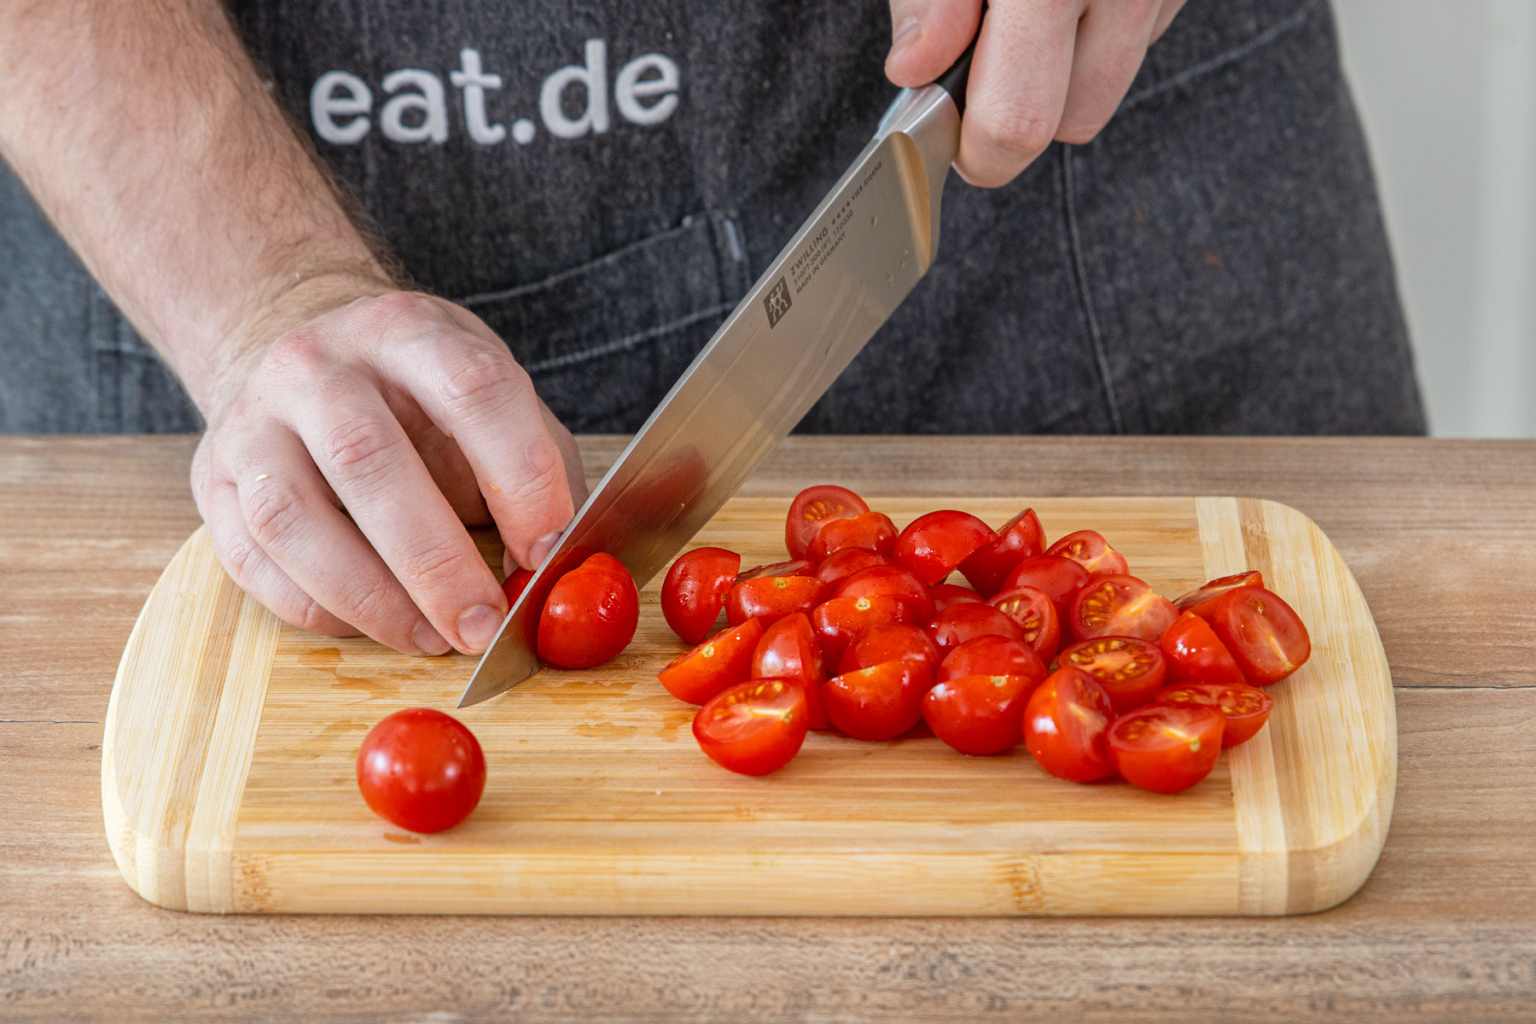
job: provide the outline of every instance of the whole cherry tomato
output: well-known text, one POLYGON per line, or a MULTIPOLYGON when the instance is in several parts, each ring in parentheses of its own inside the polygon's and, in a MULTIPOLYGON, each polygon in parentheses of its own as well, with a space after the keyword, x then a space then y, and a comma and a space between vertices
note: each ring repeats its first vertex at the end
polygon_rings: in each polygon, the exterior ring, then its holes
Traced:
POLYGON ((693 733, 703 752, 719 765, 737 773, 756 776, 768 774, 786 765, 803 745, 808 729, 806 691, 798 684, 783 680, 753 680, 729 687, 700 708, 693 721, 693 733))
POLYGON ((537 654, 542 661, 566 669, 589 668, 606 662, 621 652, 634 636, 639 617, 639 597, 633 578, 624 565, 611 555, 599 551, 559 579, 551 590, 540 617, 537 632, 537 654))
POLYGON ((1045 546, 1045 535, 1037 516, 1032 509, 1027 509, 1017 515, 998 531, 996 539, 979 547, 959 565, 959 570, 976 590, 987 598, 999 591, 1009 571, 1022 560, 1042 554, 1045 546))
POLYGON ((750 678, 754 652, 765 631, 760 620, 752 618, 737 626, 730 627, 675 658, 658 676, 669 693, 686 702, 701 705, 722 691, 750 678))
POLYGON ((856 493, 837 485, 816 485, 802 490, 792 502, 786 521, 786 548, 793 559, 804 558, 817 532, 829 521, 852 517, 869 511, 867 504, 856 493))
POLYGON ((508 602, 509 608, 513 607, 534 576, 534 572, 528 569, 518 568, 508 575, 501 586, 508 602))
POLYGON ((965 587, 944 583, 931 585, 928 589, 934 602, 935 612, 940 612, 957 603, 984 603, 986 599, 975 591, 965 587))
POLYGON ((1192 612, 1185 612, 1165 630, 1158 643, 1167 660, 1169 680, 1174 683, 1196 682, 1232 685, 1243 684, 1246 680, 1236 661, 1206 621, 1192 612))
POLYGON ((1213 579, 1195 590, 1187 593, 1175 600, 1175 606, 1181 611, 1191 611, 1198 615, 1205 616, 1214 605, 1215 600, 1236 587, 1247 586, 1263 587, 1264 583, 1261 572, 1252 570, 1213 579))
POLYGON ((797 612, 779 620, 765 630, 754 652, 751 665, 751 679, 777 678, 795 682, 807 691, 807 717, 810 729, 824 729, 828 724, 819 694, 819 688, 824 679, 823 661, 810 620, 803 612, 797 612))
POLYGON ((1115 720, 1109 729, 1108 743, 1115 769, 1130 783, 1141 788, 1161 793, 1174 793, 1193 786, 1210 774, 1220 752, 1225 721, 1221 713, 1214 708, 1189 704, 1151 704, 1126 713, 1115 720))
POLYGON ((829 521, 816 534, 807 551, 806 559, 819 563, 832 553, 849 548, 871 550, 883 555, 890 554, 898 533, 888 515, 878 512, 866 512, 849 518, 829 521))
POLYGON ((661 593, 661 606, 665 620, 677 635, 687 643, 696 645, 708 635, 722 609, 725 597, 740 570, 741 556, 728 550, 715 547, 702 547, 683 554, 674 561, 664 580, 661 593))
POLYGON ((479 744, 468 728, 450 716, 434 709, 416 708, 393 713, 375 725, 365 737, 356 761, 356 777, 361 794, 372 811, 400 827, 420 834, 441 831, 459 823, 475 809, 482 795, 487 767, 479 744))
POLYGON ((935 675, 935 683, 970 675, 983 676, 1005 675, 1016 676, 1026 679, 1030 691, 1047 676, 1047 668, 1031 647, 1022 641, 995 635, 985 635, 970 639, 951 649, 944 657, 935 675))
POLYGON ((1266 722, 1274 702, 1263 690, 1244 684, 1189 683, 1165 687, 1155 695, 1154 702, 1161 704, 1193 704, 1216 708, 1226 719, 1222 741, 1222 748, 1229 748, 1245 742, 1258 732, 1266 722))
POLYGON ((1001 590, 1009 590, 1024 586, 1033 587, 1045 593, 1056 606, 1062 634, 1066 635, 1070 600, 1079 588, 1089 582, 1091 576, 1079 563, 1058 556, 1040 555, 1021 560, 1005 577, 1001 590))
POLYGON ((758 577, 739 582, 728 591, 725 604, 727 621, 734 626, 752 617, 762 618, 766 625, 795 612, 810 612, 823 598, 826 586, 814 576, 784 576, 758 577))
POLYGON ((1059 539, 1046 550, 1048 555, 1068 558, 1079 563, 1093 575, 1122 575, 1128 573, 1128 565, 1123 555, 1111 548, 1103 535, 1093 530, 1080 530, 1068 534, 1059 539))
POLYGON ((1093 678, 1080 670, 1064 667, 1054 672, 1033 691, 1026 704, 1023 717, 1023 733, 1026 746, 1044 770, 1054 776, 1076 782, 1090 782, 1107 777, 1114 772, 1107 745, 1107 736, 1113 713, 1110 697, 1093 678))
POLYGON ((987 602, 1011 618, 1020 628, 1024 641, 1030 645, 1043 662, 1048 663, 1055 658, 1061 639, 1060 618, 1055 604, 1043 591, 1031 586, 1019 586, 1000 591, 987 602))
POLYGON ((939 665, 942 654, 923 628, 908 624, 891 624, 873 627, 860 636, 846 649, 838 666, 838 673, 845 673, 897 660, 910 660, 923 663, 933 670, 939 665))
POLYGON ((892 564, 889 558, 874 551, 856 548, 846 548, 833 553, 817 566, 815 576, 829 587, 834 589, 850 576, 859 571, 872 566, 892 564))
POLYGON ((832 678, 823 686, 821 695, 832 724, 852 738, 874 741, 890 740, 909 730, 922 719, 922 698, 932 684, 932 671, 925 663, 909 660, 897 660, 841 674, 832 678))
POLYGON ((1119 636, 1097 638, 1079 642, 1061 650, 1058 659, 1060 666, 1078 668, 1093 677, 1111 698, 1116 714, 1122 714, 1151 700, 1166 680, 1166 661, 1159 647, 1140 639, 1119 636))
POLYGON ((1234 658, 1249 682, 1255 685, 1269 685, 1292 674, 1309 659, 1311 651, 1310 638, 1305 625, 1290 606, 1275 594, 1259 586, 1236 587, 1218 598, 1206 617, 1213 630, 1234 658))
POLYGON ((1124 636, 1135 637, 1156 643, 1162 634, 1177 618, 1179 613, 1170 601, 1154 593, 1148 584, 1134 576, 1112 574, 1096 576, 1074 595, 1068 620, 1073 635, 1080 640, 1106 636, 1124 636))
POLYGON ((889 596, 905 601, 911 605, 912 616, 910 620, 913 624, 924 625, 932 619, 934 612, 933 598, 928 588, 909 570, 899 565, 871 566, 851 575, 838 585, 834 597, 860 597, 889 596))
POLYGON ((817 641, 829 664, 837 664, 849 644, 861 634, 875 626, 906 622, 911 613, 907 603, 890 596, 833 598, 819 605, 811 615, 817 641))
POLYGON ((938 738, 961 753, 982 756, 1005 753, 1021 743, 1024 708, 1036 682, 1021 675, 983 675, 971 674, 940 681, 928 691, 923 700, 923 717, 938 738))
POLYGON ((960 603, 952 606, 935 616, 926 629, 941 651, 946 652, 975 637, 995 635, 1022 641, 1023 635, 1017 624, 1005 614, 985 603, 960 603))
POLYGON ((982 520, 968 513, 952 510, 939 510, 919 517, 902 530, 896 541, 892 554, 896 561, 909 569, 925 584, 940 583, 978 548, 993 541, 997 536, 982 520))

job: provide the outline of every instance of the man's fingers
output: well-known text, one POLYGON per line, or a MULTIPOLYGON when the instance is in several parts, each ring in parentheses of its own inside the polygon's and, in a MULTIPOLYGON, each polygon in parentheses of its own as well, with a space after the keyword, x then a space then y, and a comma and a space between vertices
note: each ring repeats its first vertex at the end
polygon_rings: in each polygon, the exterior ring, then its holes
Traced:
POLYGON ((1078 23, 1068 92, 1056 138, 1070 144, 1085 144, 1093 139, 1111 118, 1139 70, 1160 12, 1160 5, 1154 0, 1117 0, 1113 4, 1091 3, 1078 23))
POLYGON ((904 87, 917 87, 934 81, 956 61, 975 36, 981 15, 981 0, 891 0, 893 43, 886 62, 886 74, 893 84, 904 87))

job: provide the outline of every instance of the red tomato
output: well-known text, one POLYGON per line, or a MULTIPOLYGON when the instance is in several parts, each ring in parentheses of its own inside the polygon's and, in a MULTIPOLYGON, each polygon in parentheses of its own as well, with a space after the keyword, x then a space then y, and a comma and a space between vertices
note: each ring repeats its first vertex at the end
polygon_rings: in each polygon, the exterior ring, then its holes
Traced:
POLYGON ((793 559, 804 558, 816 534, 827 522, 852 517, 869 511, 867 504, 854 492, 836 485, 816 485, 802 490, 792 502, 786 521, 786 548, 793 559))
POLYGON ((1090 782, 1107 777, 1114 772, 1107 745, 1107 735, 1113 714, 1110 698, 1093 678, 1080 670, 1064 667, 1053 673, 1032 693, 1025 706, 1022 725, 1024 742, 1042 768, 1054 776, 1076 782, 1090 782))
POLYGON ((1245 683, 1245 678, 1237 663, 1207 622, 1192 612, 1185 612, 1165 631, 1159 641, 1159 646, 1167 659, 1169 680, 1174 683, 1196 682, 1235 685, 1245 683))
POLYGON ((1213 579, 1202 586, 1179 597, 1174 603, 1180 611, 1192 611, 1203 617, 1214 606, 1215 600, 1230 590, 1242 586, 1264 587, 1264 581, 1260 572, 1252 570, 1213 579))
POLYGON ((832 678, 823 686, 821 695, 832 724, 852 738, 874 741, 890 740, 909 730, 922 719, 922 698, 932 684, 932 669, 924 663, 910 660, 897 660, 841 674, 832 678))
POLYGON ((508 575, 503 583, 502 588, 508 602, 509 609, 515 605, 518 598, 534 576, 534 571, 518 568, 508 575))
POLYGON ((434 709, 417 708, 395 712, 376 724, 365 737, 356 761, 356 778, 363 797, 373 812, 402 828, 421 834, 448 829, 468 816, 476 808, 483 791, 487 768, 481 748, 471 731, 456 719, 434 709))
POLYGON ((537 631, 537 654, 542 661, 566 669, 589 668, 606 662, 621 652, 634 636, 639 616, 638 592, 630 572, 614 556, 598 552, 559 579, 551 590, 541 614, 537 631))
POLYGON ((902 530, 894 545, 893 556, 897 562, 911 570, 924 584, 940 583, 963 561, 980 547, 993 541, 997 536, 982 520, 968 513, 952 510, 939 510, 919 517, 902 530))
POLYGON ((665 577, 661 593, 661 606, 665 620, 677 635, 687 643, 697 645, 708 635, 722 609, 725 597, 740 570, 741 556, 728 550, 715 547, 702 547, 683 554, 675 560, 665 577))
POLYGON ((723 768, 745 775, 764 775, 781 768, 791 760, 803 745, 808 729, 806 691, 796 683, 780 680, 753 680, 733 686, 714 697, 699 710, 693 721, 693 733, 704 753, 723 768))
POLYGON ((816 576, 816 567, 810 561, 803 559, 794 559, 787 561, 752 567, 739 573, 735 582, 740 583, 750 579, 765 578, 779 576, 816 576))
POLYGON ((1042 554, 1045 546, 1045 534, 1033 509, 1026 509, 1007 523, 998 533, 996 539, 979 547, 959 565, 960 571, 978 592, 989 597, 999 590, 1009 571, 1022 560, 1042 554))
POLYGON ((933 599, 936 612, 940 612, 955 604, 962 603, 984 603, 985 599, 975 591, 965 587, 944 583, 929 586, 929 592, 933 599))
POLYGON ((820 563, 815 572, 816 577, 821 580, 830 588, 834 588, 854 573, 871 566, 892 564, 887 557, 871 550, 855 548, 846 548, 833 553, 820 563))
POLYGON ((1068 558, 1079 563, 1093 575, 1122 575, 1128 573, 1128 565, 1123 555, 1111 548, 1102 534, 1093 530, 1080 530, 1063 536, 1048 548, 1046 554, 1068 558))
POLYGON ((1310 638, 1305 625, 1290 606, 1275 594, 1259 586, 1242 586, 1229 591, 1218 599, 1207 616, 1213 630, 1234 658, 1249 682, 1255 685, 1269 685, 1292 674, 1309 659, 1311 651, 1310 638))
POLYGON ((752 679, 778 678, 796 682, 806 690, 808 719, 810 729, 825 729, 828 723, 818 690, 825 677, 822 658, 810 620, 803 612, 797 612, 779 620, 765 629, 752 657, 750 670, 752 679))
POLYGON ((888 516, 879 512, 866 512, 849 518, 829 521, 816 534, 807 551, 806 559, 819 563, 832 553, 849 548, 871 550, 884 555, 890 554, 897 535, 894 525, 888 516))
POLYGON ((911 624, 892 624, 872 627, 847 647, 838 666, 838 673, 845 673, 897 660, 919 661, 934 670, 940 662, 941 654, 933 641, 923 629, 911 624))
POLYGON ((1000 754, 1012 749, 1022 741, 1023 710, 1036 682, 1025 676, 999 674, 995 675, 965 675, 939 682, 926 693, 922 705, 923 717, 938 738, 961 753, 980 756, 1000 754))
POLYGON ((1028 679, 1030 691, 1047 676, 1046 666, 1029 645, 1021 641, 994 635, 974 637, 951 649, 940 664, 935 676, 936 683, 971 675, 982 676, 1009 675, 1028 679))
POLYGON ((1129 575, 1102 575, 1095 577, 1074 595, 1068 621, 1073 635, 1079 640, 1105 636, 1129 636, 1156 642, 1162 634, 1178 617, 1178 613, 1170 601, 1154 593, 1144 581, 1129 575))
POLYGON ((1055 605, 1043 591, 1031 586, 1020 586, 1001 591, 993 596, 988 603, 1011 618, 1020 627, 1024 641, 1030 645, 1043 662, 1048 663, 1055 657, 1060 645, 1060 618, 1055 605))
POLYGON ((1166 661, 1160 649, 1148 642, 1130 637, 1101 637, 1073 644, 1061 651, 1057 661, 1063 667, 1072 667, 1085 672, 1099 682, 1111 699, 1117 714, 1122 714, 1151 700, 1166 680, 1166 661))
POLYGON ((659 675, 662 685, 674 696, 689 703, 702 705, 718 693, 750 678, 754 651, 764 632, 761 621, 754 618, 724 630, 674 659, 659 675))
POLYGON ((813 611, 812 617, 816 638, 829 664, 837 664, 849 644, 860 635, 874 626, 906 622, 911 613, 907 603, 891 596, 833 598, 821 604, 813 611))
POLYGON ((815 576, 795 576, 754 577, 738 583, 728 591, 725 604, 728 623, 736 625, 752 617, 763 618, 766 625, 797 611, 809 613, 822 599, 826 587, 815 576))
POLYGON ((1253 737, 1266 722, 1273 705, 1272 699, 1262 690, 1242 683, 1232 685, 1208 683, 1190 683, 1165 687, 1156 694, 1154 701, 1160 704, 1192 704, 1216 708, 1226 719, 1222 741, 1222 748, 1235 747, 1253 737))
POLYGON ((1092 577, 1078 562, 1056 556, 1042 555, 1021 560, 1005 577, 1001 590, 1009 590, 1024 586, 1033 587, 1045 593, 1056 606, 1062 631, 1065 632, 1069 611, 1070 597, 1092 577))
POLYGON ((911 623, 922 625, 930 621, 934 613, 933 599, 927 587, 909 570, 899 565, 869 567, 848 577, 835 590, 835 597, 890 596, 908 602, 912 607, 911 623))
POLYGON ((1138 787, 1160 793, 1174 793, 1188 788, 1208 776, 1221 750, 1224 718, 1215 708, 1186 704, 1152 704, 1129 712, 1116 719, 1109 730, 1108 743, 1114 766, 1127 781, 1138 787))
POLYGON ((962 603, 952 606, 934 617, 927 627, 928 632, 942 652, 946 653, 964 642, 980 636, 995 635, 1017 640, 1023 640, 1022 631, 1014 621, 1000 611, 985 603, 962 603))

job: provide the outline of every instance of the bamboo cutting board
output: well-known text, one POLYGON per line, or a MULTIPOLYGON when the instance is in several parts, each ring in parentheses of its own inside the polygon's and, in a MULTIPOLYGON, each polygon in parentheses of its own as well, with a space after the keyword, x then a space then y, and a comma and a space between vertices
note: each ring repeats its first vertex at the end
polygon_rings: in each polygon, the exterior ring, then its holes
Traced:
MULTIPOLYGON (((705 759, 689 731, 694 708, 669 697, 654 676, 681 648, 657 609, 660 577, 642 592, 641 624, 633 645, 611 664, 582 672, 545 671, 502 696, 456 714, 478 735, 489 767, 480 808, 461 826, 429 837, 409 834, 372 815, 355 789, 354 758, 365 731, 390 712, 418 705, 450 710, 475 667, 470 657, 406 658, 364 639, 336 640, 292 629, 239 591, 218 566, 204 530, 191 536, 152 592, 126 647, 111 698, 102 751, 103 806, 109 843, 126 881, 147 900, 169 908, 221 912, 383 912, 798 915, 1281 914, 1322 910, 1352 895, 1373 868, 1388 828, 1396 780, 1396 725, 1390 674, 1374 624, 1354 579, 1325 535, 1296 509, 1256 499, 1210 498, 997 500, 957 498, 948 503, 997 524, 1032 503, 1051 538, 1085 526, 1101 530, 1158 591, 1172 597, 1211 577, 1255 567, 1310 625, 1314 656, 1300 672, 1269 689, 1276 703, 1268 726, 1246 745, 1225 753, 1205 782, 1171 797, 1112 783, 1082 786, 1047 777, 1023 748, 1000 758, 966 758, 928 737, 874 745, 814 732, 789 767, 760 780, 732 775, 705 759)), ((746 564, 780 560, 787 500, 736 498, 693 541, 742 551, 746 564)), ((931 500, 871 499, 900 525, 943 504, 931 500)), ((499 547, 487 536, 481 550, 499 566, 499 547)))

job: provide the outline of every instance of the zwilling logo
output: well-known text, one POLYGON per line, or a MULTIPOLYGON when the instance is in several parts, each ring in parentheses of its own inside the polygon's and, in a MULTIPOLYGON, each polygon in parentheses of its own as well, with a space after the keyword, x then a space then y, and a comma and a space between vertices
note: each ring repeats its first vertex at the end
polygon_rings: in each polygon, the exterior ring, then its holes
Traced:
POLYGON ((792 305, 790 295, 785 278, 781 277, 763 300, 771 328, 775 326, 792 305))

